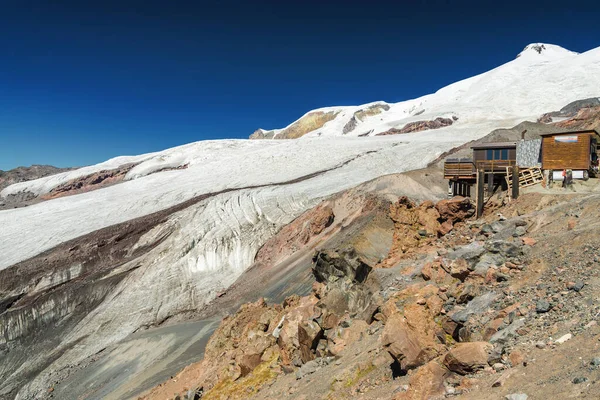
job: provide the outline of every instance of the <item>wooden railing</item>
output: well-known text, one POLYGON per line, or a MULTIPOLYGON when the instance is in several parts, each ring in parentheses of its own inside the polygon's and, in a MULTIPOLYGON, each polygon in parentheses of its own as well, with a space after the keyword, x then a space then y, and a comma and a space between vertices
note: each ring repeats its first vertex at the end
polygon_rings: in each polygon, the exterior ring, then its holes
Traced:
POLYGON ((468 159, 447 159, 444 164, 444 175, 445 179, 475 179, 477 169, 486 172, 505 173, 506 169, 516 165, 516 160, 482 160, 472 161, 468 159))
POLYGON ((479 160, 475 162, 475 166, 478 170, 482 170, 486 172, 500 172, 505 173, 507 167, 511 167, 516 165, 516 160, 479 160))
POLYGON ((460 160, 449 160, 445 161, 444 166, 444 175, 446 179, 458 178, 469 179, 475 177, 475 167, 472 161, 467 159, 462 159, 460 160))

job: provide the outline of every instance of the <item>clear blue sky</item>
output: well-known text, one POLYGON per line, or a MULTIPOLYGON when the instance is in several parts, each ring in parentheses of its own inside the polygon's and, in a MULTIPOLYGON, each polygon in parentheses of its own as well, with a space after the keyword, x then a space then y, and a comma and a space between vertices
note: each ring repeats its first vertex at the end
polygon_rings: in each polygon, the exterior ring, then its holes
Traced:
POLYGON ((284 127, 309 109, 331 105, 348 105, 380 100, 395 102, 427 94, 454 81, 480 73, 512 59, 530 42, 550 42, 579 52, 600 46, 599 4, 590 1, 564 2, 558 7, 549 2, 508 2, 300 1, 95 1, 21 1, 0 1, 0 170, 33 163, 75 167, 99 162, 114 156, 154 151, 202 139, 245 138, 258 128, 284 127))

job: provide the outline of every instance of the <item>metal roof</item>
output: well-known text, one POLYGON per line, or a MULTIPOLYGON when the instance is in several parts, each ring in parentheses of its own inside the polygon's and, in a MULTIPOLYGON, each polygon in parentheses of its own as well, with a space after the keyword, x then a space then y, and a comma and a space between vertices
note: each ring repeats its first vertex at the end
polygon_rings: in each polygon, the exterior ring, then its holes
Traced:
POLYGON ((516 147, 517 142, 515 141, 512 141, 508 142, 499 142, 481 143, 470 147, 473 149, 486 149, 505 148, 509 148, 516 147))

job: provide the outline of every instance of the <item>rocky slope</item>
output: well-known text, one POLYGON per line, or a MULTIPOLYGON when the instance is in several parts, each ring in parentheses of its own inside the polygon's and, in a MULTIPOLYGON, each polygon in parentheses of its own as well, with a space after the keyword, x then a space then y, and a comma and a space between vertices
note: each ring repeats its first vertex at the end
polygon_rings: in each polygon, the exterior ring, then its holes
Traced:
MULTIPOLYGON (((600 304, 595 296, 600 280, 596 266, 600 255, 594 239, 598 216, 598 193, 543 195, 531 192, 477 220, 462 221, 469 215, 460 198, 439 203, 432 209, 428 202, 418 206, 403 197, 390 208, 390 216, 405 223, 395 224, 393 231, 410 240, 391 246, 403 254, 391 268, 374 269, 357 252, 325 248, 314 254, 312 271, 316 281, 309 296, 291 296, 280 304, 270 304, 262 300, 242 306, 234 315, 225 319, 209 341, 204 362, 190 366, 143 398, 245 399, 302 398, 342 399, 360 396, 367 399, 494 398, 526 393, 530 398, 596 398, 600 393, 593 383, 600 379, 600 329, 596 323, 600 304), (447 217, 454 219, 453 229, 445 234, 442 226, 447 217), (443 218, 438 210, 455 210, 443 218), (498 210, 507 218, 497 219, 498 210), (585 352, 576 349, 589 345, 585 352)), ((600 190, 596 182, 593 192, 600 190)))
MULTIPOLYGON (((600 353, 581 362, 574 361, 571 353, 584 344, 599 352, 596 312, 600 305, 593 295, 598 278, 595 266, 599 256, 593 240, 600 186, 595 179, 580 187, 582 194, 544 189, 544 195, 534 191, 509 204, 502 193, 492 199, 484 218, 473 222, 470 201, 460 198, 435 204, 427 200, 419 205, 405 197, 386 194, 384 180, 361 187, 393 200, 386 213, 389 223, 378 228, 391 238, 385 257, 367 257, 355 239, 351 246, 320 242, 310 263, 315 282, 310 296, 289 298, 275 305, 257 297, 224 321, 209 341, 204 361, 186 367, 181 373, 146 394, 144 398, 277 398, 349 398, 358 395, 370 399, 416 399, 455 396, 462 398, 497 398, 525 391, 533 399, 560 395, 595 398, 599 392, 584 383, 597 381, 600 353), (523 377, 548 375, 548 379, 531 380, 523 377)), ((516 140, 523 130, 523 125, 491 133, 486 140, 516 140)), ((441 174, 437 164, 423 170, 410 173, 423 179, 441 174)), ((527 136, 556 129, 553 125, 529 124, 527 136)), ((314 209, 319 221, 329 221, 330 208, 325 203, 314 209)), ((572 125, 595 123, 577 115, 565 122, 572 125)), ((302 218, 285 231, 309 225, 302 218)), ((584 106, 583 116, 591 112, 584 106)))

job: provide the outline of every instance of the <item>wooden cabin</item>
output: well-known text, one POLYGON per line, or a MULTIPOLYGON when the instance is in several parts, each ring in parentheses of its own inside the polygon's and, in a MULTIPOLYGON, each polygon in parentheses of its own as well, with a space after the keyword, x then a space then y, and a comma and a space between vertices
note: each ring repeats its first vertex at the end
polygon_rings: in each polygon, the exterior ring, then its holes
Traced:
POLYGON ((471 147, 473 151, 473 162, 477 170, 482 170, 488 173, 502 173, 506 174, 506 167, 510 167, 516 165, 516 148, 517 142, 496 142, 494 143, 483 143, 471 147))
POLYGON ((598 167, 597 145, 600 141, 600 134, 594 130, 583 130, 570 132, 542 134, 542 168, 545 170, 559 170, 568 169, 580 171, 596 171, 598 167))

